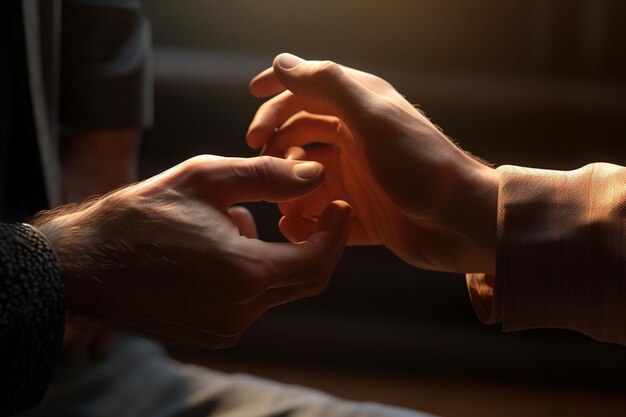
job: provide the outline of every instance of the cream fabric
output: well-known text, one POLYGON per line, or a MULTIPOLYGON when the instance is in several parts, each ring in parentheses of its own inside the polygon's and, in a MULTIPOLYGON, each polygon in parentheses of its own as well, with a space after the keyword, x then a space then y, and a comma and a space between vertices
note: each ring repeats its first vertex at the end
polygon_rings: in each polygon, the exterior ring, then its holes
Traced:
POLYGON ((497 263, 495 277, 482 274, 467 274, 467 282, 472 302, 479 317, 486 323, 502 323, 505 331, 538 328, 563 328, 576 330, 602 341, 626 344, 626 168, 606 163, 594 163, 573 171, 554 171, 508 166, 498 168, 501 178, 498 207, 497 263))

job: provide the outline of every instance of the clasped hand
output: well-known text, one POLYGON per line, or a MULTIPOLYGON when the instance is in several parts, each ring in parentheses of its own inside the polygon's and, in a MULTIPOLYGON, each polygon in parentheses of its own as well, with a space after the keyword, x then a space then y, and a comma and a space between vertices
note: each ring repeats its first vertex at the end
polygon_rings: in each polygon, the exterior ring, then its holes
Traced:
POLYGON ((346 244, 383 244, 411 265, 423 268, 457 272, 494 272, 498 172, 462 151, 388 83, 378 77, 326 61, 306 61, 286 53, 276 58, 273 66, 253 79, 250 86, 256 97, 274 96, 260 107, 248 131, 247 142, 267 155, 249 159, 202 156, 191 159, 155 177, 74 207, 66 207, 41 215, 34 223, 47 237, 57 253, 65 279, 69 315, 75 317, 87 317, 128 330, 135 330, 168 342, 188 342, 214 347, 231 346, 257 317, 271 307, 322 292, 346 244), (233 204, 262 200, 277 202, 283 214, 279 228, 294 243, 268 243, 257 239, 255 223, 248 211, 233 204))
POLYGON ((498 181, 497 171, 482 163, 460 149, 387 82, 376 76, 326 61, 306 61, 289 54, 282 54, 275 59, 272 67, 255 77, 250 84, 251 92, 258 97, 274 96, 259 108, 249 129, 247 139, 250 146, 263 149, 264 155, 320 161, 326 168, 327 176, 321 187, 296 201, 278 204, 284 216, 280 224, 282 232, 293 241, 305 239, 316 231, 317 217, 330 201, 338 199, 348 201, 353 208, 348 244, 383 244, 411 265, 427 269, 457 272, 494 272, 498 181))

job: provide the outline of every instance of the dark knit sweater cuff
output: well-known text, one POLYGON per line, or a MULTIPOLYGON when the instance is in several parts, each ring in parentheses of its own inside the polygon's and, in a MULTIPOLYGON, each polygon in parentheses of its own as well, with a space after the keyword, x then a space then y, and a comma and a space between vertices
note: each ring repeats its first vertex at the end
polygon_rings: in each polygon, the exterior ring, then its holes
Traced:
POLYGON ((32 226, 25 224, 0 224, 0 370, 4 383, 0 395, 0 416, 9 415, 37 405, 41 400, 49 384, 60 353, 63 338, 65 321, 65 306, 63 282, 59 265, 54 252, 45 237, 32 226))

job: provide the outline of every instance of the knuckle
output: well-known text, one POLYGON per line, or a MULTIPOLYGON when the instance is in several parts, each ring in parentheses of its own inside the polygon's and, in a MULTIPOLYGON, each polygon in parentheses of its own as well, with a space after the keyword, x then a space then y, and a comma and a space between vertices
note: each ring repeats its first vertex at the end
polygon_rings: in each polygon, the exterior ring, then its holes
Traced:
POLYGON ((192 172, 200 170, 206 166, 208 162, 216 158, 210 155, 202 154, 204 155, 198 155, 190 158, 181 163, 181 169, 186 172, 192 172))
POLYGON ((342 67, 338 64, 332 61, 320 61, 314 68, 313 74, 319 83, 324 83, 342 78, 344 74, 342 67))
POLYGON ((181 163, 176 172, 176 177, 181 178, 187 184, 194 185, 207 183, 207 179, 211 178, 211 172, 215 167, 219 165, 218 163, 222 158, 211 155, 197 155, 181 163))
POLYGON ((264 155, 246 161, 244 162, 245 166, 245 171, 250 174, 254 177, 258 179, 261 183, 271 182, 275 175, 274 158, 264 155))

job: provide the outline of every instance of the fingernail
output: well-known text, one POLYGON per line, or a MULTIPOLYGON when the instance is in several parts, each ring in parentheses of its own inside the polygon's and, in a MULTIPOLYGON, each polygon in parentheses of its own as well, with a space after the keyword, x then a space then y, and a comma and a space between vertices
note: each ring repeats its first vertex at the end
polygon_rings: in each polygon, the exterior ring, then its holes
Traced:
POLYGON ((303 59, 291 54, 287 53, 283 53, 278 57, 278 61, 277 61, 280 66, 285 69, 290 69, 305 61, 303 59))
POLYGON ((322 170, 321 164, 314 162, 306 162, 295 165, 293 168, 293 171, 296 176, 302 179, 307 180, 311 180, 317 178, 320 174, 322 170))

